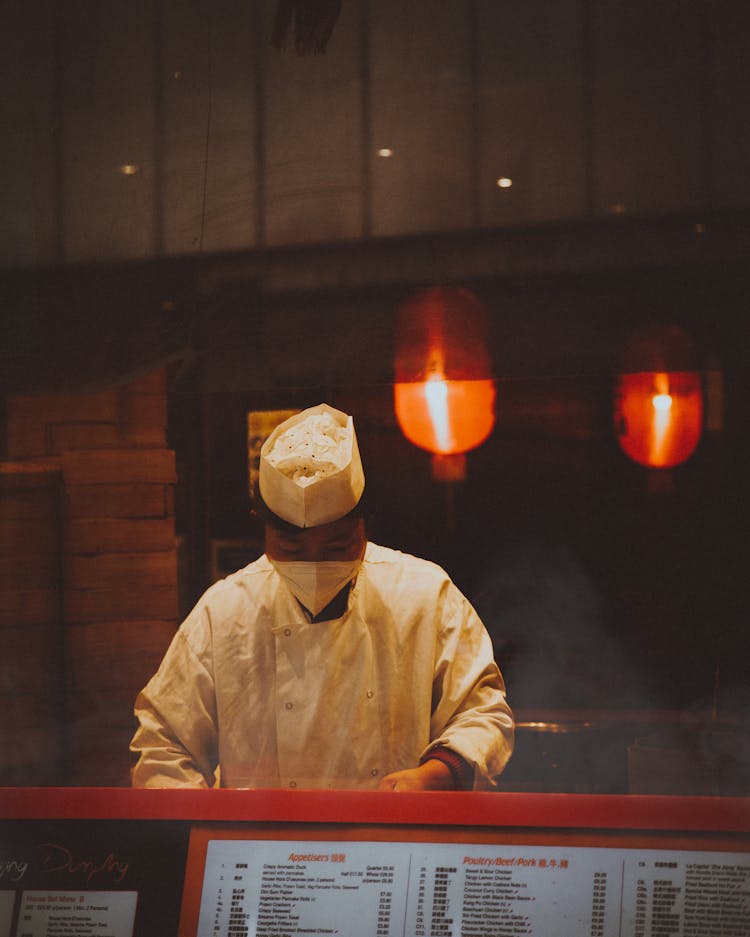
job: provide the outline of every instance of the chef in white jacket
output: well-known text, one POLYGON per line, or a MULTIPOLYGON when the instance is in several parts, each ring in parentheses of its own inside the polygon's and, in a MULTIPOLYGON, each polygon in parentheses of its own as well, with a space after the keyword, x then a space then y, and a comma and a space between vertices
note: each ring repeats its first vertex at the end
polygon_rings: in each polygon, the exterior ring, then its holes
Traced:
POLYGON ((365 484, 352 418, 322 403, 288 419, 269 436, 261 451, 259 490, 265 506, 266 552, 261 558, 210 587, 175 635, 159 669, 135 702, 139 725, 130 747, 139 757, 132 776, 134 786, 155 787, 234 787, 349 788, 403 790, 491 788, 513 750, 513 721, 488 634, 471 605, 439 566, 369 542, 357 507, 365 484))

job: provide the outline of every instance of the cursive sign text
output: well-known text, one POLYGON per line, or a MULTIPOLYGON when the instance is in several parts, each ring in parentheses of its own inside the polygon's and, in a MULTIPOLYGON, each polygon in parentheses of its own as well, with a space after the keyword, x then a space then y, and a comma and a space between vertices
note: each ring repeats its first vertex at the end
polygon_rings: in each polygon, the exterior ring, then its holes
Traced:
POLYGON ((6 860, 0 859, 0 880, 5 879, 11 882, 17 882, 21 880, 25 874, 28 868, 28 863, 16 860, 6 860))
POLYGON ((108 877, 116 883, 122 882, 129 869, 128 863, 118 860, 111 852, 103 859, 78 859, 69 848, 63 845, 54 843, 42 843, 41 848, 47 850, 42 863, 42 870, 48 872, 66 872, 72 875, 80 875, 85 883, 91 882, 95 877, 100 876, 108 877))

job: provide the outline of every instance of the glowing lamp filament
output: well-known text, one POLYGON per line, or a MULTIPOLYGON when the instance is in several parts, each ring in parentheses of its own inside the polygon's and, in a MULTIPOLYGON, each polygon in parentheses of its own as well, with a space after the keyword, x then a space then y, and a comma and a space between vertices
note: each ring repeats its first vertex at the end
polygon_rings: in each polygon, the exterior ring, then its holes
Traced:
POLYGON ((435 375, 424 384, 424 392, 431 421, 439 450, 447 452, 450 447, 448 404, 448 385, 444 378, 435 375))
POLYGON ((628 456, 643 465, 656 468, 670 468, 688 459, 699 442, 702 425, 702 394, 699 374, 692 372, 643 372, 619 375, 615 418, 620 446, 628 456))

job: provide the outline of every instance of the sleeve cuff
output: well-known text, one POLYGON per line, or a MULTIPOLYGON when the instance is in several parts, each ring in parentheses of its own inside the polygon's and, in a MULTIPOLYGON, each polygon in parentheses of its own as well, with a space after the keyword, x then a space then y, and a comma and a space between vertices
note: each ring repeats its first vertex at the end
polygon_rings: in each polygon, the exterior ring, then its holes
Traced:
POLYGON ((438 760, 448 767, 454 780, 455 790, 467 790, 473 788, 474 776, 474 769, 463 757, 450 749, 443 747, 438 747, 429 751, 423 758, 421 763, 431 760, 438 760))

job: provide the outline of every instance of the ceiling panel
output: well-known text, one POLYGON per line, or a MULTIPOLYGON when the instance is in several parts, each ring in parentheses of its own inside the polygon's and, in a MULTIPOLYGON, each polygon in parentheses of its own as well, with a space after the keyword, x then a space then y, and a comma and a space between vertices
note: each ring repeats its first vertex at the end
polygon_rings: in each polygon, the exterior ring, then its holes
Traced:
POLYGON ((162 116, 162 128, 159 141, 162 185, 160 246, 165 253, 187 253, 200 250, 203 227, 207 164, 207 144, 212 96, 211 85, 211 55, 213 19, 210 7, 176 0, 167 0, 162 5, 160 29, 162 40, 158 79, 162 116))
POLYGON ((750 203, 750 86, 750 5, 742 0, 710 4, 711 30, 711 67, 710 88, 711 128, 710 155, 712 174, 711 183, 714 206, 723 208, 750 203))
POLYGON ((258 165, 257 153, 258 127, 259 57, 265 38, 259 34, 261 26, 257 3, 249 3, 245 0, 215 0, 211 5, 215 39, 212 48, 212 95, 203 247, 206 251, 235 249, 256 246, 259 234, 258 165))
POLYGON ((473 222, 473 94, 471 61, 472 5, 460 0, 445 0, 441 3, 419 0, 406 5, 395 0, 381 0, 370 5, 370 109, 371 115, 370 156, 372 186, 371 201, 372 232, 377 235, 467 229, 473 222), (393 152, 390 156, 378 156, 382 150, 393 152))
POLYGON ((0 148, 0 171, 3 181, 2 210, 0 224, 0 266, 21 267, 52 264, 58 260, 59 210, 57 160, 59 145, 59 126, 57 110, 55 37, 56 28, 55 3, 50 0, 29 5, 19 1, 3 5, 0 20, 0 125, 3 135, 3 144, 0 148))
POLYGON ((541 0, 527 0, 522 5, 504 0, 480 0, 477 38, 479 93, 478 138, 480 224, 485 225, 556 220, 583 216, 586 210, 586 130, 584 123, 582 28, 583 17, 581 0, 559 0, 554 5, 541 0), (509 179, 512 185, 498 186, 499 179, 509 179))
MULTIPOLYGON (((358 238, 362 233, 362 99, 359 3, 345 3, 324 55, 296 56, 293 43, 283 52, 264 42, 263 88, 263 136, 265 243, 272 245, 358 238)), ((266 24, 271 23, 277 4, 274 0, 265 0, 266 24)), ((266 25, 263 32, 270 35, 270 27, 266 25)))
POLYGON ((701 3, 696 0, 629 0, 599 0, 591 6, 592 103, 593 119, 593 182, 595 209, 600 213, 657 213, 684 210, 705 205, 707 183, 703 143, 705 139, 702 90, 705 78, 704 36, 702 32, 701 3))
POLYGON ((258 70, 258 7, 243 0, 218 0, 210 4, 186 3, 182 0, 171 0, 163 4, 162 32, 164 45, 161 73, 163 104, 164 248, 168 254, 252 248, 257 244, 258 216, 257 186, 258 70))
POLYGON ((155 135, 156 125, 155 94, 155 1, 137 0, 128 4, 95 4, 81 0, 68 0, 60 6, 62 13, 63 106, 64 110, 62 171, 63 175, 64 260, 76 261, 143 258, 154 254, 157 236, 155 135), (137 169, 129 176, 119 170, 126 165, 137 169))

